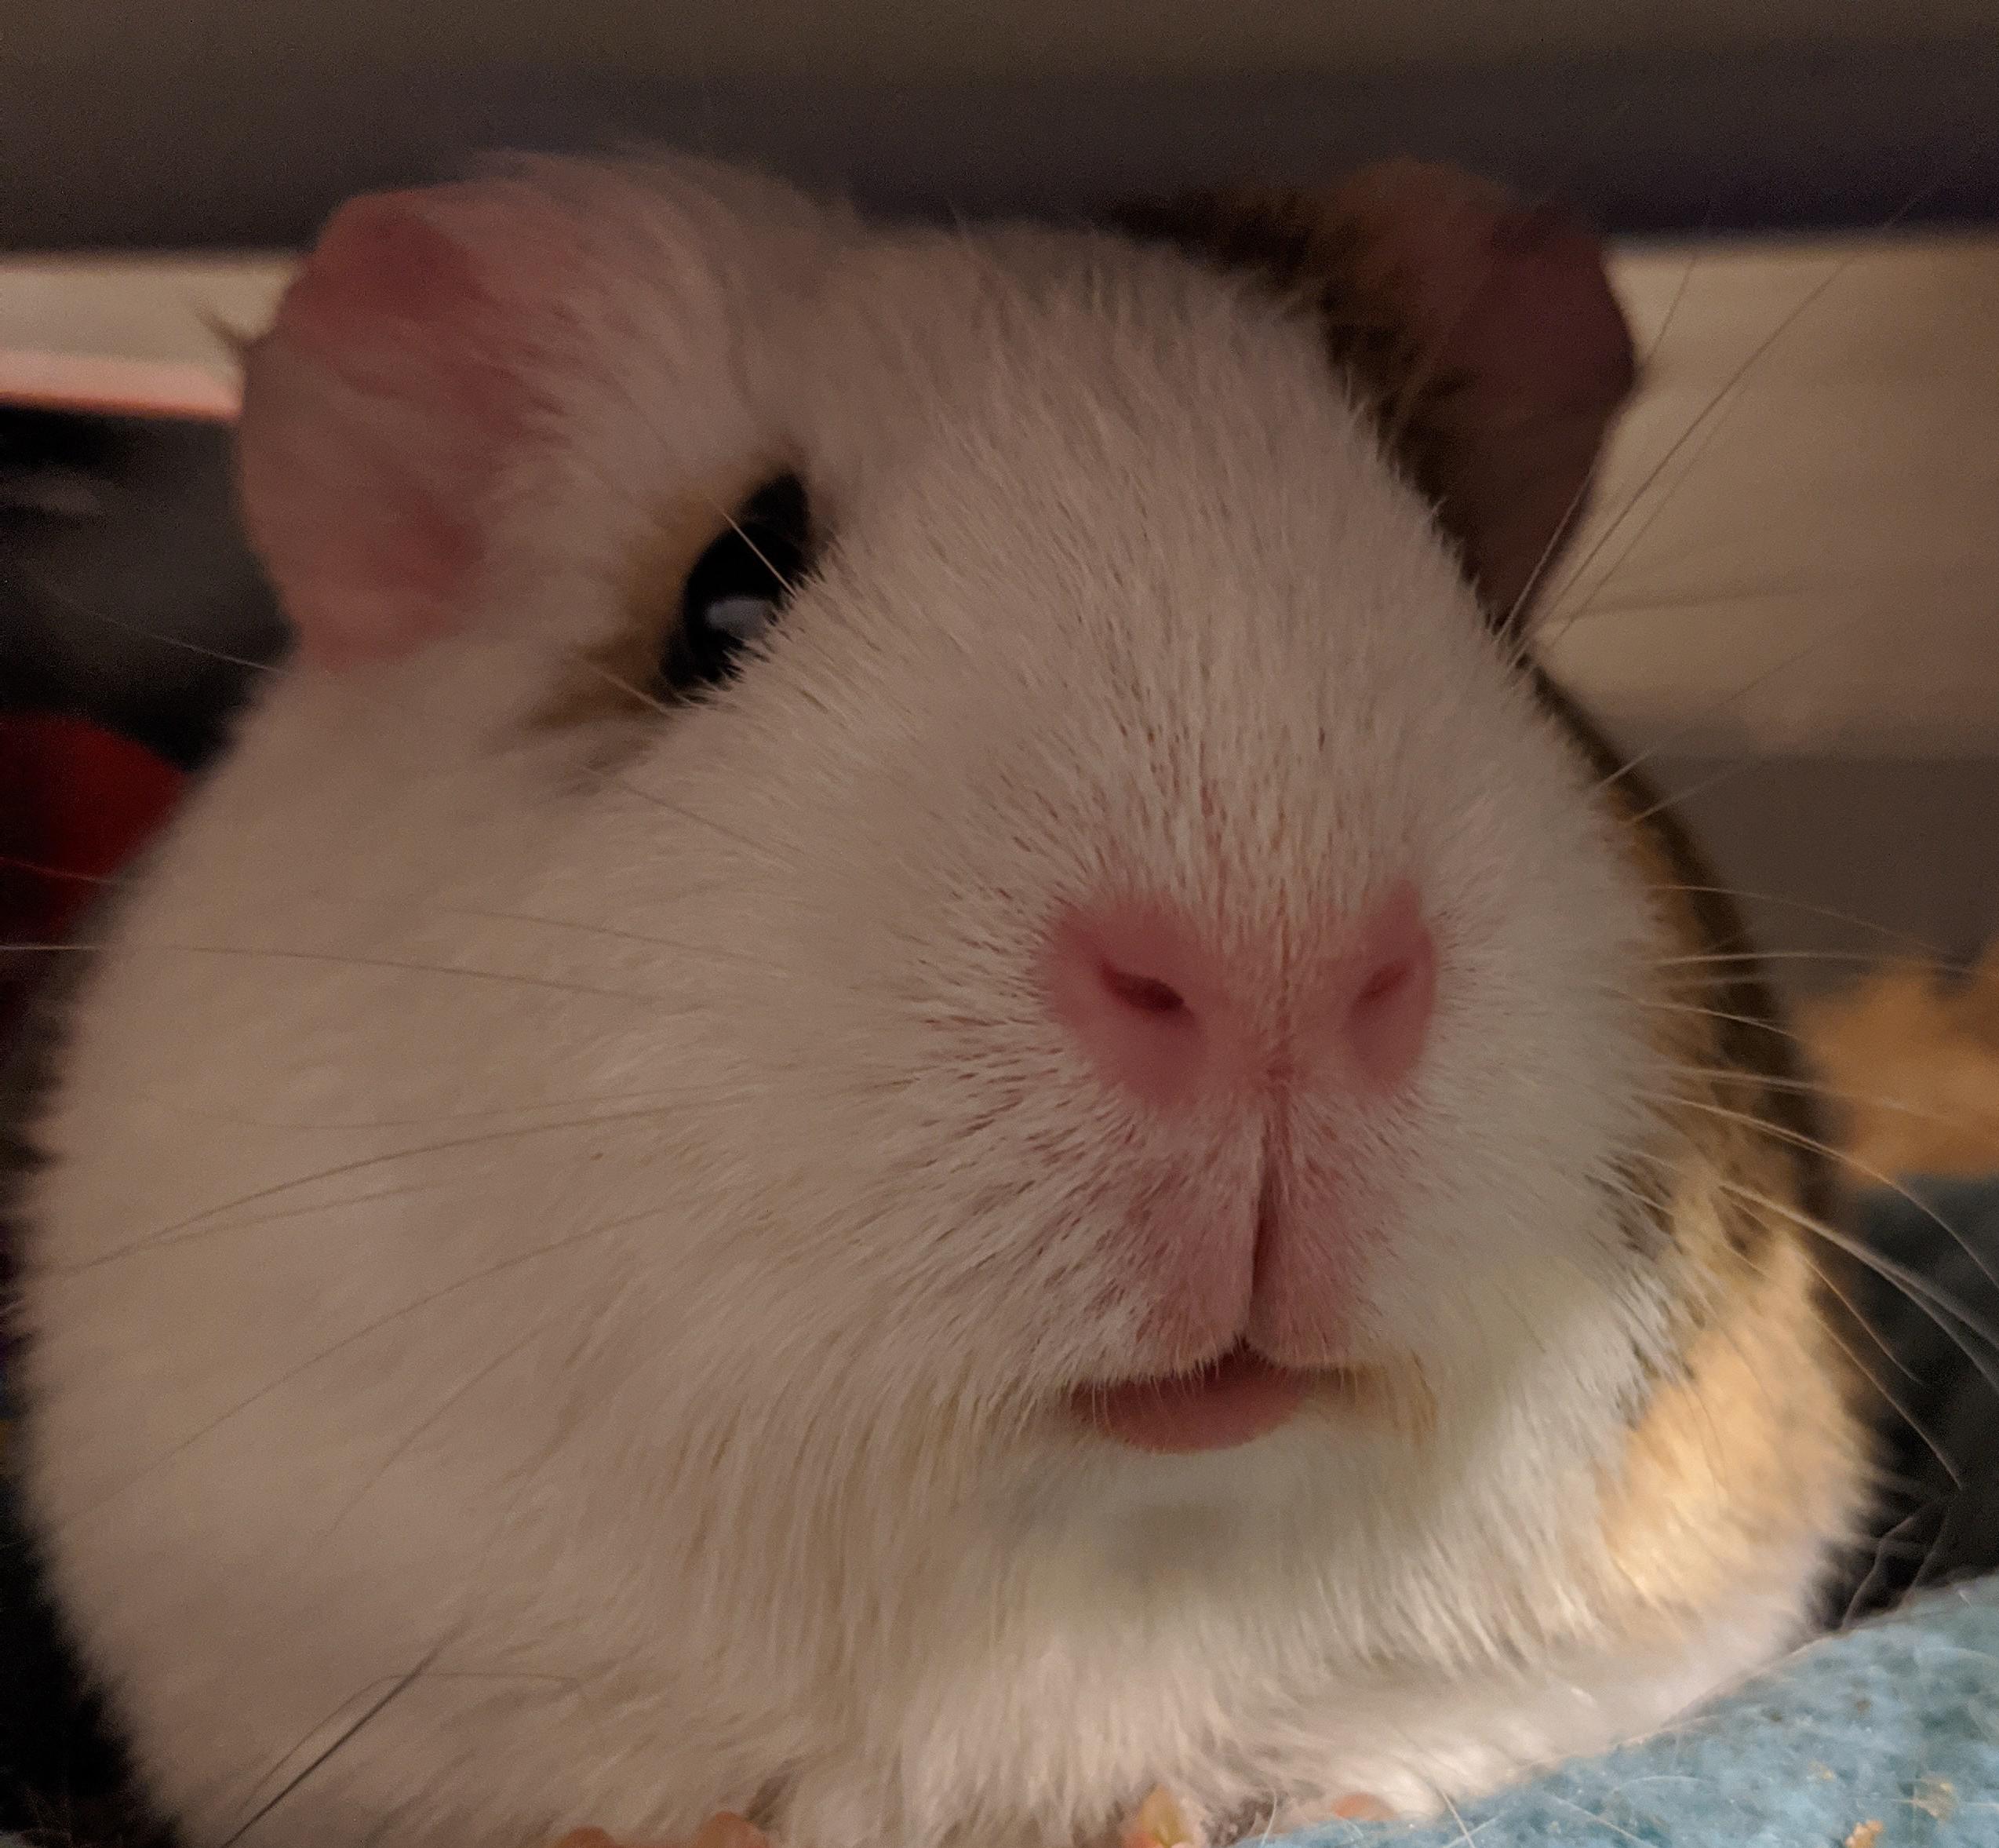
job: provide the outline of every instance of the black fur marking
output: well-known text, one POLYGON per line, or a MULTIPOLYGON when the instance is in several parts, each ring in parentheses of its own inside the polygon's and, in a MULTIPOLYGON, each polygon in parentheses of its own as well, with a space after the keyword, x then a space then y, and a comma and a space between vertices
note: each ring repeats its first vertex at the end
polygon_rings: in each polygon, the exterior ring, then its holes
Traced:
MULTIPOLYGON (((10 1401, 5 1464, 0 1466, 0 1832, 18 1834, 40 1848, 175 1848, 175 1837, 143 1793, 104 1697, 90 1677, 47 1585, 45 1563, 18 1480, 20 1425, 33 1409, 10 1401)), ((31 992, 0 1066, 0 1384, 19 1378, 18 1283, 28 1232, 23 1203, 27 1184, 43 1160, 27 1130, 36 1106, 53 1081, 68 1006, 86 972, 87 955, 39 956, 31 992)))

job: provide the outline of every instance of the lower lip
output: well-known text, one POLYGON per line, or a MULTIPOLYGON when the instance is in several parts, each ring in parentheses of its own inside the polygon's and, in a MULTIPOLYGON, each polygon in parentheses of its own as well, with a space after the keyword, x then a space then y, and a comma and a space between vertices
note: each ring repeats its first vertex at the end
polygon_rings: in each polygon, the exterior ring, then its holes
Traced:
POLYGON ((1298 1411, 1310 1390, 1314 1375, 1274 1365, 1240 1347, 1196 1372, 1085 1391, 1076 1395, 1076 1410, 1101 1434, 1135 1449, 1160 1454, 1183 1454, 1225 1449, 1246 1445, 1280 1427, 1298 1411))

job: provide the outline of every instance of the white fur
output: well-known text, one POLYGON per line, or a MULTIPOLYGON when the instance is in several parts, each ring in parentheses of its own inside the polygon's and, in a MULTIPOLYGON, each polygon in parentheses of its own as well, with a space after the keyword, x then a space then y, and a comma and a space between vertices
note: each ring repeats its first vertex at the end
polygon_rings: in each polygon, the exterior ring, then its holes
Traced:
POLYGON ((870 235, 783 196, 671 171, 595 182, 609 257, 576 284, 583 315, 555 445, 520 482, 482 629, 399 665, 279 680, 118 917, 41 1135, 56 1159, 34 1196, 33 1489, 63 1594, 162 1795, 213 1844, 422 1664, 260 1832, 301 1847, 515 1843, 585 1820, 644 1839, 756 1802, 799 1848, 1078 1840, 1162 1780, 1210 1817, 1264 1796, 1298 1817, 1360 1788, 1415 1806, 1656 1722, 1782 1641, 1808 1562, 1779 1559, 1734 1608, 1650 1639, 1615 1630, 1593 1499, 1663 1311, 1662 1288, 1617 1238, 1604 1183, 1648 1135, 1641 1030, 1618 993, 1639 986, 1654 928, 1573 755, 1509 671, 1417 500, 1393 478, 1303 326, 1188 266, 1081 236, 870 235), (1411 874, 1443 945, 1439 1015, 1411 1099, 1356 1132, 1327 1115, 1374 1223, 1350 1352, 1420 1361, 1438 1400, 1428 1442, 1327 1413, 1226 1454, 1143 1458, 1071 1431, 1058 1408, 1076 1383, 1145 1371, 1147 1287, 1116 1235, 1120 1212, 1161 1174, 1195 1205, 1236 1200, 1258 1157, 1238 1124, 1169 1133, 1104 1091, 1037 1002, 1032 957, 1053 909, 1122 874, 1249 933, 1338 914, 1411 874), (767 451, 802 457, 836 545, 751 671, 710 705, 646 722, 606 768, 602 735, 526 725, 577 647, 603 636, 649 517, 767 451))

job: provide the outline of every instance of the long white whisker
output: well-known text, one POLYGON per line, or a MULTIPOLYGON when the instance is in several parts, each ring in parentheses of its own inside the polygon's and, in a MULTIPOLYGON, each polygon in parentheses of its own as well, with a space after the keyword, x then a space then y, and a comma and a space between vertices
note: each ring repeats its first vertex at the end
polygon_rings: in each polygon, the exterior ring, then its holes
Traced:
MULTIPOLYGON (((1903 1199, 1954 1242, 1996 1291, 1999 1291, 1999 1278, 1963 1234, 1906 1186, 1848 1153, 1830 1144, 1750 1114, 1734 1110, 1706 1099, 1677 1094, 1642 1093, 1650 1101, 1694 1108, 1711 1116, 1740 1123, 1787 1143, 1826 1157, 1853 1170, 1903 1199)), ((1989 1338, 1999 1347, 1999 1332, 1989 1338)))

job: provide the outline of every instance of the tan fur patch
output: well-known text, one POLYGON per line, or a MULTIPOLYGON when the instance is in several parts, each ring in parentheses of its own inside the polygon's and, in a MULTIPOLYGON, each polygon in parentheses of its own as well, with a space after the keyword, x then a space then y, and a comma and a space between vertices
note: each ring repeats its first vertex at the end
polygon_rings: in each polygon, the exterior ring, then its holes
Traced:
POLYGON ((1840 1143, 1852 1160, 1856 1182, 1918 1173, 1976 1176, 1999 1174, 1999 942, 1995 941, 1970 975, 1955 980, 1928 964, 1910 960, 1893 962, 1848 991, 1802 1008, 1800 1017, 1811 1059, 1833 1099, 1840 1143))
MULTIPOLYGON (((1639 1601, 1670 1617, 1713 1606, 1812 1536, 1842 1533, 1852 1516, 1859 1454, 1827 1329, 1815 1307, 1812 1270, 1795 1231, 1779 1226, 1766 1262, 1749 1280, 1730 1283, 1727 1298, 1685 1350, 1684 1376, 1660 1387, 1629 1441, 1618 1478, 1606 1485, 1604 1537, 1611 1562, 1639 1601)), ((1691 1202, 1682 1211, 1688 1222, 1702 1216, 1691 1202)))
POLYGON ((1747 938, 1684 837, 1656 817, 1637 823, 1654 799, 1636 778, 1620 778, 1605 789, 1612 807, 1630 822, 1631 851, 1679 954, 1723 959, 1679 963, 1659 971, 1646 1001, 1652 1039, 1665 1064, 1656 1174, 1683 1313, 1676 1371, 1657 1383, 1604 1490, 1602 1536, 1609 1563, 1634 1602, 1671 1623, 1720 1601, 1815 1538, 1845 1537, 1867 1476, 1866 1437, 1859 1412, 1865 1383, 1829 1317, 1827 1251, 1812 1249, 1827 1194, 1827 1163, 1797 1082, 1792 1041, 1777 1006, 1742 954, 1747 938))

